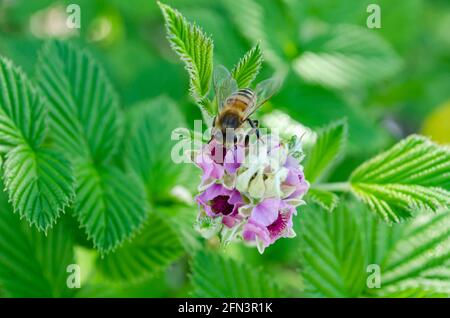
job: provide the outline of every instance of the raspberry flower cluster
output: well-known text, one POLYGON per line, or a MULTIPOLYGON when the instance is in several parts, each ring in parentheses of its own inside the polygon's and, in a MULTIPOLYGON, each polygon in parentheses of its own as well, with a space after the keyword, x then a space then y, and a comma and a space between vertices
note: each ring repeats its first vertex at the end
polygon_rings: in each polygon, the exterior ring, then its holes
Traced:
POLYGON ((248 145, 242 142, 226 146, 213 138, 208 144, 204 144, 201 149, 196 155, 194 162, 202 171, 202 176, 199 188, 200 194, 195 197, 199 207, 199 213, 196 224, 197 229, 206 239, 218 235, 222 243, 226 244, 236 240, 242 240, 250 245, 256 246, 260 253, 280 238, 289 238, 295 236, 292 219, 297 213, 296 207, 305 203, 302 198, 307 191, 309 186, 303 174, 303 168, 300 163, 302 156, 300 144, 298 140, 294 138, 288 142, 284 142, 280 139, 271 135, 265 135, 248 145))

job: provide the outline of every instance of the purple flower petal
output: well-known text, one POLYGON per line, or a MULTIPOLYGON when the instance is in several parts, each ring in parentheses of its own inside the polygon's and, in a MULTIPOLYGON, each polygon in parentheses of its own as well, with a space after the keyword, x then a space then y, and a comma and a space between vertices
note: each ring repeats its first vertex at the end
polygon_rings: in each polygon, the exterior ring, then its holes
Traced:
POLYGON ((296 212, 294 207, 279 199, 266 199, 256 206, 253 210, 247 224, 244 227, 242 236, 244 240, 250 242, 257 242, 257 240, 262 243, 264 248, 272 244, 281 237, 292 237, 294 233, 292 229, 293 224, 292 221, 292 217, 296 212))
POLYGON ((300 172, 300 169, 298 161, 293 157, 290 154, 287 158, 284 166, 289 169, 294 171, 298 173, 300 172))
POLYGON ((238 190, 233 190, 231 193, 229 201, 229 203, 234 205, 240 203, 238 204, 243 203, 243 199, 241 195, 238 190))
POLYGON ((235 206, 229 203, 228 202, 228 201, 230 197, 227 195, 219 195, 211 200, 210 202, 211 206, 211 209, 215 215, 216 214, 228 215, 232 213, 235 206))
POLYGON ((260 224, 251 221, 251 220, 246 224, 244 226, 242 236, 244 240, 250 242, 254 242, 258 239, 263 242, 264 247, 270 246, 271 242, 270 234, 266 227, 260 225, 260 224))
POLYGON ((308 183, 305 179, 304 174, 299 164, 296 159, 289 155, 284 166, 289 169, 288 174, 283 184, 283 185, 292 186, 296 189, 286 198, 290 199, 300 197, 306 193, 309 187, 308 183))
POLYGON ((214 139, 208 144, 204 145, 200 154, 195 158, 194 162, 202 171, 202 184, 208 184, 210 180, 220 180, 224 177, 225 171, 230 175, 234 174, 244 160, 245 152, 245 148, 241 145, 236 145, 228 149, 224 145, 219 143, 214 139))
POLYGON ((224 159, 224 167, 226 171, 230 174, 232 174, 236 172, 236 170, 240 167, 244 160, 245 156, 245 148, 241 145, 235 145, 230 150, 229 148, 227 152, 224 159))
POLYGON ((231 228, 236 222, 242 220, 238 213, 238 208, 244 204, 243 200, 239 192, 235 190, 226 189, 222 184, 213 184, 202 193, 196 197, 199 207, 203 209, 209 217, 223 216, 223 223, 231 228))
POLYGON ((196 157, 195 162, 197 165, 202 171, 203 172, 202 177, 202 181, 204 181, 212 178, 213 179, 220 179, 223 177, 224 171, 224 167, 216 163, 209 157, 204 154, 201 154, 196 157))
POLYGON ((280 199, 274 198, 266 199, 260 203, 254 208, 250 219, 263 226, 267 226, 274 222, 277 218, 280 205, 280 199))

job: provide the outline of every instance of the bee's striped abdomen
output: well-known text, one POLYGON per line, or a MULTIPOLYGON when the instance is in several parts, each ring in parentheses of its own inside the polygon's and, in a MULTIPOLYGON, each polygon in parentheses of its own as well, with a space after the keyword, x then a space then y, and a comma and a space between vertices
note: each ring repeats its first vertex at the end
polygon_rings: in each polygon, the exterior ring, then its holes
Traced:
POLYGON ((241 89, 240 89, 234 93, 228 98, 227 102, 228 106, 232 107, 236 107, 240 109, 241 111, 245 111, 245 109, 252 106, 252 105, 255 101, 255 95, 253 91, 249 89, 245 88, 241 89))
POLYGON ((235 94, 246 97, 250 99, 253 99, 255 94, 254 93, 252 90, 245 88, 241 89, 239 89, 235 94))

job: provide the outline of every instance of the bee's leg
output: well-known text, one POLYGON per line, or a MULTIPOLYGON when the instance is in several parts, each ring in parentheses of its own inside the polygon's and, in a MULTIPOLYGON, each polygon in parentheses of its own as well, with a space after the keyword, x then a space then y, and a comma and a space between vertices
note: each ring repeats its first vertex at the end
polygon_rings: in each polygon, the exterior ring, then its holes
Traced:
POLYGON ((255 127, 256 134, 258 139, 260 139, 259 123, 259 121, 257 120, 253 120, 253 122, 256 128, 255 127))
POLYGON ((249 118, 247 120, 252 128, 254 130, 255 130, 256 135, 259 140, 260 138, 260 132, 258 126, 259 128, 259 121, 257 120, 253 120, 249 118))
MULTIPOLYGON (((252 131, 255 131, 258 141, 260 138, 260 132, 258 128, 259 126, 259 121, 257 120, 253 120, 249 118, 247 120, 252 128, 252 131)), ((249 141, 250 137, 250 134, 247 134, 245 137, 245 146, 248 146, 249 141)))

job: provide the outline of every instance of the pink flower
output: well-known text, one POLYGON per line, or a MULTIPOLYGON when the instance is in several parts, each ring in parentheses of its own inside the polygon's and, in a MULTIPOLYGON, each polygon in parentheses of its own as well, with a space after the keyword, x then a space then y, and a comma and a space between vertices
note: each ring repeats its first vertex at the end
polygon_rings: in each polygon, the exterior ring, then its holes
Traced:
POLYGON ((245 241, 256 244, 260 253, 263 253, 264 249, 282 237, 294 237, 295 233, 292 228, 292 216, 296 214, 295 208, 280 199, 274 198, 269 198, 256 205, 253 209, 247 223, 244 226, 242 236, 245 241))
POLYGON ((200 209, 204 211, 206 215, 213 218, 222 216, 222 223, 228 227, 232 227, 241 220, 241 218, 238 213, 238 208, 244 204, 241 194, 236 190, 231 190, 226 188, 220 184, 213 184, 202 193, 196 197, 196 201, 198 202, 200 209))
POLYGON ((296 159, 289 155, 286 161, 284 167, 288 168, 288 173, 286 178, 282 185, 285 189, 288 188, 287 195, 285 199, 289 201, 290 204, 298 205, 297 202, 300 202, 301 197, 308 191, 309 185, 304 176, 303 170, 296 159))
POLYGON ((296 213, 296 207, 304 202, 302 198, 308 189, 309 185, 304 176, 302 164, 295 157, 296 152, 301 154, 301 150, 298 146, 293 147, 283 142, 276 136, 263 135, 255 144, 249 144, 247 148, 242 144, 236 144, 226 147, 214 139, 209 143, 203 146, 201 152, 196 158, 195 162, 202 170, 202 182, 199 187, 200 194, 196 197, 200 210, 196 225, 199 232, 206 238, 218 235, 222 243, 227 244, 236 240, 242 239, 251 245, 256 245, 261 254, 270 245, 279 239, 285 237, 294 237, 292 218, 296 213))
POLYGON ((235 145, 228 148, 214 139, 211 142, 203 146, 200 154, 194 159, 195 163, 202 171, 202 181, 199 187, 202 190, 219 180, 225 179, 229 181, 229 178, 225 178, 224 174, 233 175, 240 166, 244 159, 245 154, 243 145, 235 145))

